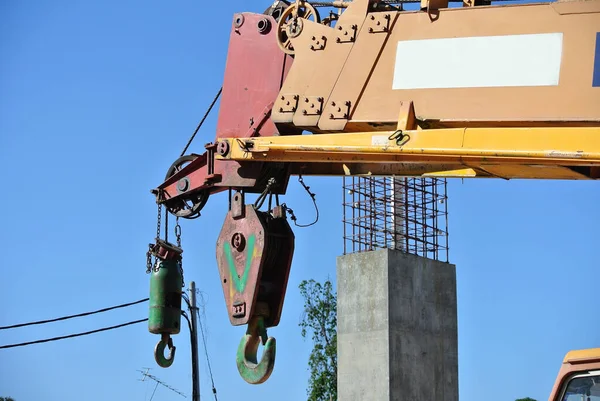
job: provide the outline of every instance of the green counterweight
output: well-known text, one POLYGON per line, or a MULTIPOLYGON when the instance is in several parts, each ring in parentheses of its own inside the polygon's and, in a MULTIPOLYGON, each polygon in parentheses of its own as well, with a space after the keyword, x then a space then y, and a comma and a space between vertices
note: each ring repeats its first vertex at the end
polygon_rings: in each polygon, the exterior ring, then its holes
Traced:
POLYGON ((158 262, 157 268, 152 270, 150 282, 149 312, 148 327, 149 331, 154 334, 176 334, 180 333, 182 292, 183 280, 179 260, 162 260, 158 262))

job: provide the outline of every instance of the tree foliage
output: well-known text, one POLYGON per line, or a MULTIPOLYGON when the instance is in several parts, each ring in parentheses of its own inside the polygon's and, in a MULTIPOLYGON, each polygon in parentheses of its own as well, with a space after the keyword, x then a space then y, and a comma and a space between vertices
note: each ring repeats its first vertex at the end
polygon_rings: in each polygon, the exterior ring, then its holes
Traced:
POLYGON ((515 400, 518 401, 538 401, 529 397, 525 397, 527 398, 522 398, 515 400))
POLYGON ((300 324, 302 337, 306 338, 310 333, 314 346, 309 358, 309 364, 310 376, 308 390, 308 401, 328 401, 337 399, 337 297, 333 290, 332 282, 327 280, 322 284, 311 279, 302 281, 299 287, 300 292, 304 299, 304 312, 300 324))
POLYGON ((11 397, 0 397, 0 401, 16 401, 11 397))

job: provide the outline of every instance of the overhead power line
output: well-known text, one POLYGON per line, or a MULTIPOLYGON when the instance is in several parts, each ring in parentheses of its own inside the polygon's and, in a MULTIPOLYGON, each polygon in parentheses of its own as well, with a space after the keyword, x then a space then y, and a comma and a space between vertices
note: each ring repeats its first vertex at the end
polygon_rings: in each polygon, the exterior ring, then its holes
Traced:
POLYGON ((111 310, 130 306, 144 302, 149 300, 149 298, 145 298, 137 301, 123 304, 101 309, 94 311, 88 312, 67 316, 57 318, 26 323, 17 324, 13 325, 0 327, 0 330, 10 329, 15 328, 48 323, 65 320, 73 318, 91 315, 104 312, 111 310))
POLYGON ((82 336, 115 329, 139 323, 149 320, 147 318, 139 320, 129 322, 114 326, 107 327, 86 332, 57 337, 27 342, 0 346, 0 349, 4 349, 36 344, 54 341, 71 338, 82 336))

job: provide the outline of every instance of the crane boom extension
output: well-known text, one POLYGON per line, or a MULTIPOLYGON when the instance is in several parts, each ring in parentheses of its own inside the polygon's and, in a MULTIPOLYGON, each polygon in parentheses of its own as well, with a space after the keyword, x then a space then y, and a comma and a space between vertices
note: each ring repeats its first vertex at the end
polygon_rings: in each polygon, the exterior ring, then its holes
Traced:
MULTIPOLYGON (((238 348, 237 363, 241 376, 250 383, 264 383, 274 366, 275 340, 267 335, 267 328, 278 326, 294 249, 294 236, 286 218, 287 207, 279 205, 278 196, 286 193, 290 175, 356 175, 472 177, 476 178, 600 180, 600 0, 568 0, 549 3, 491 6, 480 0, 464 0, 462 8, 448 8, 448 0, 421 0, 421 8, 415 11, 373 0, 358 0, 335 3, 344 10, 323 19, 311 3, 299 0, 291 4, 277 0, 264 14, 240 13, 233 17, 215 141, 206 145, 204 153, 181 156, 169 169, 163 183, 153 190, 158 204, 177 217, 192 219, 199 216, 210 195, 229 190, 229 210, 217 244, 217 264, 231 324, 249 326, 238 348), (260 211, 266 198, 275 195, 276 206, 260 211), (256 350, 260 342, 266 347, 261 361, 256 361, 256 350), (246 204, 246 194, 260 194, 255 204, 246 204)), ((181 250, 157 239, 156 256, 181 250)))
POLYGON ((600 179, 600 128, 452 128, 448 129, 380 131, 363 133, 287 136, 243 139, 221 139, 230 150, 222 156, 217 156, 217 160, 256 161, 307 163, 302 170, 302 175, 384 175, 466 177, 498 177, 507 179, 524 178, 547 179, 600 179), (319 166, 327 164, 330 174, 326 174, 319 166))

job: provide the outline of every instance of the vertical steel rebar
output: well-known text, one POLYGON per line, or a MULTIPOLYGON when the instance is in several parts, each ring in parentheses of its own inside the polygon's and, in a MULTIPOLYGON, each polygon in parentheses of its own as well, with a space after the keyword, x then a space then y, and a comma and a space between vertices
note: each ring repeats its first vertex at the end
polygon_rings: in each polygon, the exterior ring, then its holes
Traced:
POLYGON ((344 242, 344 254, 374 250, 378 248, 390 248, 432 259, 449 261, 448 242, 447 183, 444 178, 370 177, 344 177, 343 186, 344 191, 343 208, 344 242))

